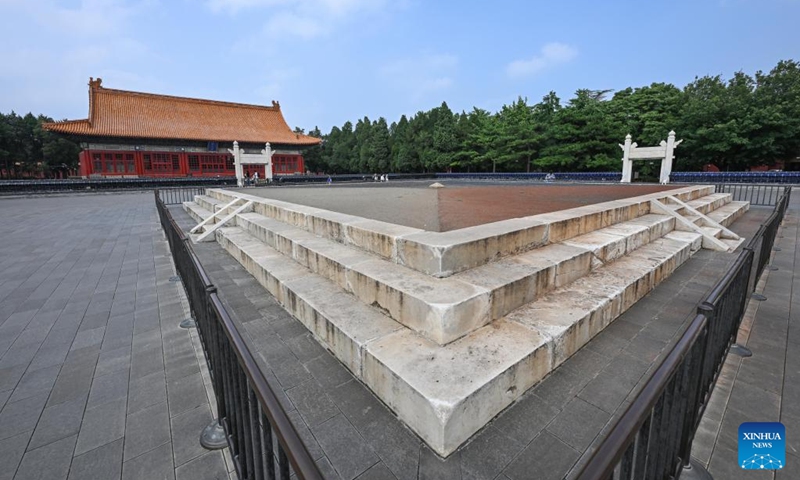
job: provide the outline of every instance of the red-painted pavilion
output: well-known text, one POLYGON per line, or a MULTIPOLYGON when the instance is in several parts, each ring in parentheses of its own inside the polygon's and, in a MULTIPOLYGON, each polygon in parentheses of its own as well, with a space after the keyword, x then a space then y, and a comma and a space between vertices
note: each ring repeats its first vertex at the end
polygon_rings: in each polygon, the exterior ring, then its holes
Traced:
MULTIPOLYGON (((86 177, 143 177, 234 176, 234 158, 228 151, 236 140, 245 151, 259 152, 270 142, 273 151, 272 164, 274 176, 304 173, 303 148, 319 144, 320 139, 293 132, 285 121, 278 102, 273 101, 271 107, 109 89, 102 86, 102 79, 89 79, 89 111, 87 119, 62 121, 42 124, 45 129, 68 136, 80 142, 82 149, 80 156, 80 175, 86 177)), ((244 170, 251 175, 258 170, 260 178, 265 178, 264 165, 244 165, 244 170)))

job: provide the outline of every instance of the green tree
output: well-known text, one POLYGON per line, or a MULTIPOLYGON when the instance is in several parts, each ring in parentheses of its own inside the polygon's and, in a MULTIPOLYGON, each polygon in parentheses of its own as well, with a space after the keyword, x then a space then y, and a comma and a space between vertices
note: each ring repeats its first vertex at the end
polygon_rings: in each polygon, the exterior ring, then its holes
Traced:
POLYGON ((433 142, 433 154, 429 163, 428 167, 433 170, 440 170, 448 169, 453 161, 458 147, 456 128, 456 120, 453 113, 445 102, 442 102, 441 106, 436 109, 435 119, 433 123, 433 132, 432 136, 433 142))
POLYGON ((388 172, 391 164, 391 152, 389 131, 385 118, 381 117, 372 125, 371 137, 369 138, 371 158, 370 159, 370 171, 384 172, 388 172))

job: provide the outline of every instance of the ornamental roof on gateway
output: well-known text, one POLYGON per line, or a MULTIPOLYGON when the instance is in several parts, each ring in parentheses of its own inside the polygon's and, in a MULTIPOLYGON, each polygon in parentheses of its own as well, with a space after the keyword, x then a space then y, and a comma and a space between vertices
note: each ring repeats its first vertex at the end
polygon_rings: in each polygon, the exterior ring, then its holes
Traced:
POLYGON ((250 143, 267 143, 293 145, 315 145, 320 143, 320 139, 293 132, 284 119, 278 102, 273 101, 271 107, 108 89, 101 86, 102 80, 89 78, 89 119, 71 120, 43 124, 44 129, 59 133, 84 136, 140 138, 198 140, 207 141, 236 141, 250 143))

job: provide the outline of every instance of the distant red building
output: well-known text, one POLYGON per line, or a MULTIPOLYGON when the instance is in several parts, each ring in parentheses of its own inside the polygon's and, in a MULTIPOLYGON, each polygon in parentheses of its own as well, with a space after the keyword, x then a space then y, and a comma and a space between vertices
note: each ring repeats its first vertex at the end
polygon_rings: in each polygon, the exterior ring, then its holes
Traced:
MULTIPOLYGON (((303 148, 319 144, 320 139, 293 132, 283 117, 279 103, 273 101, 270 107, 134 92, 103 88, 101 79, 89 79, 89 113, 87 119, 62 121, 42 124, 45 129, 71 137, 81 143, 80 164, 80 175, 86 177, 180 177, 197 176, 210 177, 235 175, 233 157, 228 151, 236 140, 245 151, 260 152, 268 141, 274 153, 272 160, 274 176, 304 173, 303 148)), ((248 174, 258 171, 261 178, 265 178, 264 165, 244 165, 248 174)))

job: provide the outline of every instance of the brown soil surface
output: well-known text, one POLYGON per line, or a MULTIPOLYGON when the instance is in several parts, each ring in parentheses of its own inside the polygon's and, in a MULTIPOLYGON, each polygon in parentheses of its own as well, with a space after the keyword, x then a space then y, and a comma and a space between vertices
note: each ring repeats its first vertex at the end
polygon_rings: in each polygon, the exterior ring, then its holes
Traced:
POLYGON ((462 184, 445 182, 445 188, 437 189, 427 188, 431 181, 395 182, 387 184, 351 184, 324 186, 248 188, 239 191, 251 194, 431 231, 447 231, 509 219, 556 211, 652 193, 678 187, 655 185, 628 185, 558 184, 512 185, 497 183, 489 185, 462 184))
POLYGON ((477 186, 457 188, 444 188, 439 190, 439 219, 440 231, 447 231, 509 219, 557 211, 658 192, 679 187, 672 187, 657 185, 538 185, 534 186, 477 186))

